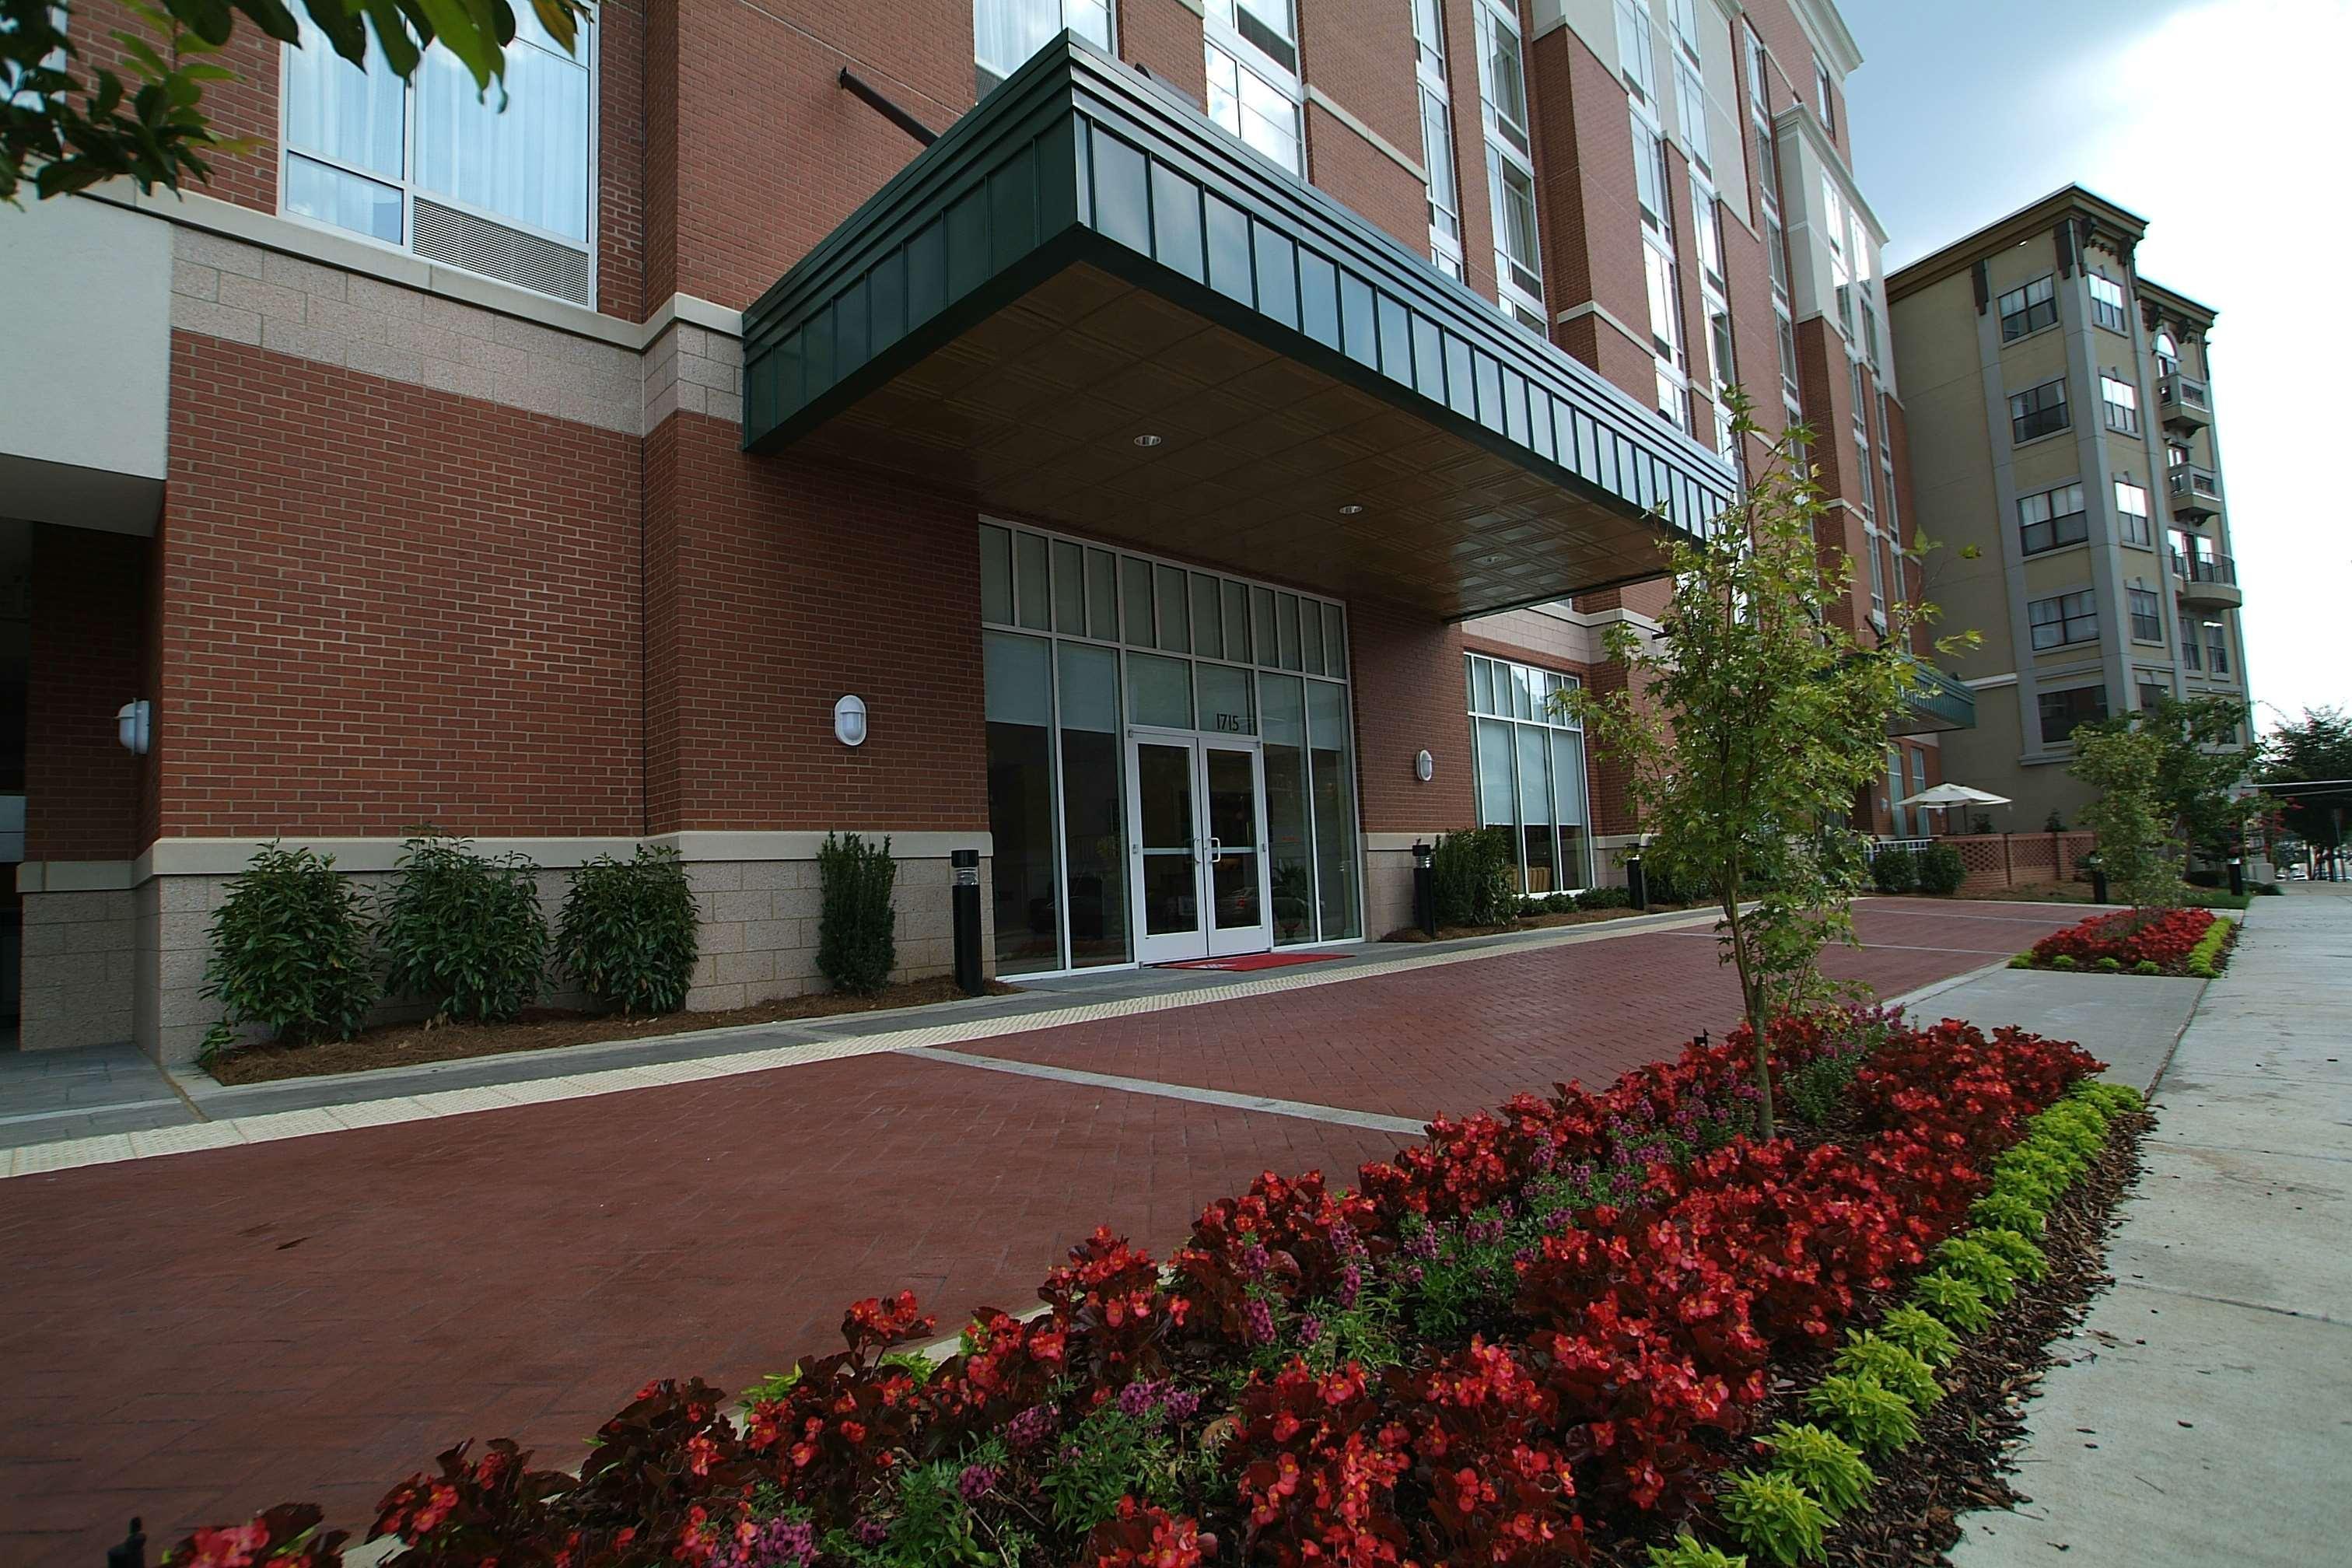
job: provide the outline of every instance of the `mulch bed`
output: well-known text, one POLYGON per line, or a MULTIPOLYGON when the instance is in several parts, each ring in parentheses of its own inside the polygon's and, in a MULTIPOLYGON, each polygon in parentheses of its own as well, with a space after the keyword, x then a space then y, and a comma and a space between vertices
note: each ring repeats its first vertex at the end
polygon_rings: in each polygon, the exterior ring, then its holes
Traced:
MULTIPOLYGON (((266 1044, 238 1048, 209 1063, 208 1073, 222 1084, 235 1085, 417 1065, 500 1054, 655 1037, 687 1032, 816 1018, 961 1000, 964 993, 947 976, 891 986, 871 997, 824 992, 723 1011, 682 1012, 654 1016, 603 1015, 554 1008, 530 1008, 510 1023, 493 1025, 412 1023, 379 1026, 349 1039, 293 1046, 266 1044)), ((988 982, 988 994, 1013 994, 1015 986, 988 982)))
MULTIPOLYGON (((1920 1421, 1921 1438, 1889 1458, 1871 1460, 1879 1479, 1866 1505, 1829 1531, 1825 1562, 1833 1568, 1913 1568, 1950 1563, 1946 1553, 1959 1539, 1958 1515, 1973 1510, 2012 1508, 2033 1500, 2010 1484, 2011 1454, 2025 1435, 2026 1404, 2053 1361, 2051 1344, 2074 1336, 2092 1300, 2114 1283, 2105 1266, 2108 1241, 2119 1220, 2115 1207, 2141 1173, 2139 1143, 2154 1119, 2142 1114, 2118 1118, 2107 1147, 2088 1173, 2053 1207, 2042 1243, 2052 1267, 2046 1279, 2024 1284, 1984 1334, 1962 1339, 1958 1359, 1937 1373, 1947 1393, 1920 1421)), ((1797 1403, 1827 1367, 1825 1356, 1814 1368, 1795 1368, 1758 1413, 1759 1430, 1780 1419, 1803 1420, 1797 1403)))
POLYGON ((1680 912, 1698 906, 1654 901, 1647 910, 1616 909, 1555 913, 1544 912, 1532 913, 1508 923, 1476 926, 1442 926, 1434 939, 1425 934, 1417 925, 1400 928, 1381 937, 1381 942, 1422 943, 1558 927, 1591 924, 1649 914, 1680 912))

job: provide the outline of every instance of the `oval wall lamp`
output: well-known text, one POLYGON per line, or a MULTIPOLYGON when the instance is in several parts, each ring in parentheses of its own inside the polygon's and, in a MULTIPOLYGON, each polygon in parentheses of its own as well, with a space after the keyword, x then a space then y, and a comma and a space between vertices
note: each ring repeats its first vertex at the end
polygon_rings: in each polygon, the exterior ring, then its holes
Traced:
POLYGON ((1429 782, 1433 778, 1434 762, 1432 752, 1424 748, 1417 752, 1414 762, 1415 777, 1422 783, 1429 782))
POLYGON ((856 695, 844 695, 835 703, 834 712, 835 731, 837 740, 845 746, 857 747, 863 743, 867 734, 867 712, 864 701, 856 695))

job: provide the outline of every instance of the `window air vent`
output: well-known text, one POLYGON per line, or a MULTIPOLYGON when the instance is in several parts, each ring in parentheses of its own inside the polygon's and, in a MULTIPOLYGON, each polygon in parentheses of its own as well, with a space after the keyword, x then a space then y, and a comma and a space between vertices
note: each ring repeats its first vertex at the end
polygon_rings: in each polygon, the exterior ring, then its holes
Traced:
POLYGON ((587 254, 436 204, 420 196, 415 200, 415 250, 418 256, 583 304, 591 304, 591 264, 587 254))

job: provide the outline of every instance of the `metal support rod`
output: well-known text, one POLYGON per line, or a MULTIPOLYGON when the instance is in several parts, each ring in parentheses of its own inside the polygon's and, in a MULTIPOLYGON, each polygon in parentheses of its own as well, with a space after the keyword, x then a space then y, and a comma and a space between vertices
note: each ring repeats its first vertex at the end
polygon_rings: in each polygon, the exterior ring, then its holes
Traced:
POLYGON ((922 145, 928 147, 938 140, 938 133, 846 67, 839 71, 838 84, 865 102, 922 145))

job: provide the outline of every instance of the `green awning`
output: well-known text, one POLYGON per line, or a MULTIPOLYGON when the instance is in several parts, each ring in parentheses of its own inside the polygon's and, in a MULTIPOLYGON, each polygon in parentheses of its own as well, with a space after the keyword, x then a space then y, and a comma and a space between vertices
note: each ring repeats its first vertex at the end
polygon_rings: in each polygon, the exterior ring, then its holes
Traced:
POLYGON ((1704 528, 1733 498, 1735 476, 1716 455, 1318 191, 1243 146, 1161 85, 1068 36, 1034 58, 905 168, 765 294, 745 315, 745 448, 809 455, 921 479, 992 510, 1318 588, 1465 616, 1659 575, 1661 542, 1674 528, 1704 528))

